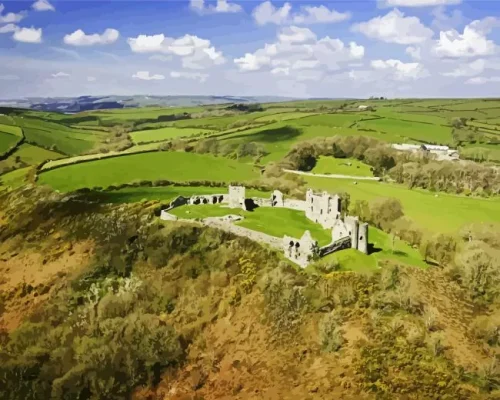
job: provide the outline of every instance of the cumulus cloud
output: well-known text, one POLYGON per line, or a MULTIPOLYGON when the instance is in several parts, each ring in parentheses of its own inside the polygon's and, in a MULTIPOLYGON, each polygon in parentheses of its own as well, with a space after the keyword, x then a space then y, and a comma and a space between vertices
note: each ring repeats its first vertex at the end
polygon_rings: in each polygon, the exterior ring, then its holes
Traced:
POLYGON ((323 5, 319 6, 305 6, 301 7, 300 11, 296 13, 292 13, 292 5, 287 2, 281 7, 276 7, 269 1, 265 1, 259 5, 254 9, 252 14, 255 21, 258 25, 274 24, 278 25, 293 24, 297 25, 302 24, 334 23, 344 21, 351 17, 350 13, 341 13, 335 10, 329 9, 323 5))
POLYGON ((384 7, 429 7, 440 6, 453 5, 460 4, 462 0, 379 0, 378 2, 379 6, 384 7))
POLYGON ((58 72, 54 74, 51 74, 52 78, 63 78, 68 77, 71 75, 64 72, 58 72))
POLYGON ((419 60, 422 58, 421 53, 421 49, 420 47, 408 46, 405 51, 409 56, 415 60, 419 60))
POLYGON ((69 45, 76 46, 85 46, 102 45, 106 45, 111 44, 117 41, 119 37, 119 31, 114 29, 108 28, 101 34, 86 34, 83 30, 79 29, 72 33, 64 36, 64 43, 69 45))
POLYGON ((5 23, 16 23, 21 21, 27 14, 24 10, 18 13, 14 13, 10 12, 6 14, 3 14, 4 9, 5 11, 5 6, 2 4, 0 4, 0 24, 5 23))
POLYGON ((235 3, 230 2, 227 0, 217 0, 215 7, 211 5, 207 6, 205 4, 205 0, 190 0, 190 8, 194 11, 200 14, 221 13, 238 13, 243 11, 243 8, 239 5, 235 3))
POLYGON ((460 65, 452 71, 442 73, 443 76, 456 77, 467 77, 474 76, 478 75, 482 73, 486 67, 486 60, 482 59, 478 59, 473 62, 465 64, 460 65))
POLYGON ((42 28, 37 28, 32 27, 30 28, 20 28, 15 31, 13 35, 13 38, 15 41, 27 43, 42 43, 42 28))
POLYGON ((149 71, 139 71, 132 75, 132 78, 136 79, 145 80, 164 80, 165 78, 165 76, 160 74, 155 74, 151 75, 149 71))
POLYGON ((4 26, 0 27, 0 34, 3 33, 9 33, 14 32, 19 28, 14 24, 11 23, 4 26))
MULTIPOLYGON (((292 26, 284 28, 278 33, 276 43, 268 44, 252 53, 247 53, 242 57, 233 60, 240 71, 253 71, 266 70, 276 75, 291 75, 294 71, 311 70, 319 70, 324 71, 340 69, 339 64, 361 59, 364 55, 364 47, 352 42, 347 45, 338 39, 333 39, 328 36, 320 39, 309 29, 292 26)), ((318 77, 319 74, 308 73, 308 77, 318 77)), ((296 74, 297 78, 302 74, 296 74)))
POLYGON ((405 17, 404 13, 396 9, 383 16, 376 17, 368 21, 353 25, 352 30, 361 33, 370 38, 389 43, 403 44, 405 45, 421 43, 429 39, 433 36, 433 31, 421 23, 418 17, 405 17))
POLYGON ((36 11, 55 11, 55 9, 53 5, 47 0, 37 0, 36 2, 32 4, 32 8, 36 11))
POLYGON ((433 27, 439 30, 448 30, 453 29, 463 23, 465 19, 463 14, 462 14, 461 10, 454 10, 448 14, 444 6, 440 6, 435 8, 432 12, 434 18, 432 22, 433 27))
POLYGON ((475 77, 468 79, 465 83, 465 84, 470 85, 482 85, 488 83, 496 83, 500 82, 500 77, 475 77))
POLYGON ((167 54, 179 57, 182 61, 182 67, 190 69, 204 69, 215 65, 219 65, 225 63, 225 59, 221 51, 217 51, 210 41, 188 34, 176 39, 168 37, 162 34, 149 36, 147 35, 140 35, 135 38, 128 38, 127 41, 132 51, 138 53, 160 53, 167 54))
POLYGON ((202 83, 205 82, 209 75, 204 73, 193 72, 175 71, 171 71, 169 76, 175 79, 184 79, 197 80, 202 83))
POLYGON ((394 79, 402 81, 407 80, 413 80, 428 76, 428 72, 421 63, 405 63, 395 59, 390 59, 388 60, 373 60, 371 63, 372 69, 386 71, 392 75, 394 79))
POLYGON ((469 57, 486 56, 494 54, 497 50, 497 46, 493 41, 488 39, 487 36, 493 28, 499 26, 500 20, 490 17, 482 20, 477 20, 465 26, 462 34, 455 30, 441 31, 440 36, 433 49, 434 54, 440 57, 447 57, 454 58, 469 57))

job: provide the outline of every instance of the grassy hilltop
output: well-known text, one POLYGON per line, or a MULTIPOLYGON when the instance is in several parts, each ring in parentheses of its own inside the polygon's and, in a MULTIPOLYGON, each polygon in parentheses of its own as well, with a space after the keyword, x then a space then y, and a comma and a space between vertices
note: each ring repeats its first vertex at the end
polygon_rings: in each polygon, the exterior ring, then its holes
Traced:
POLYGON ((0 397, 5 399, 94 398, 160 399, 162 391, 180 400, 196 393, 197 399, 235 398, 252 399, 269 392, 281 398, 410 399, 495 399, 500 392, 499 309, 500 229, 500 100, 484 99, 305 100, 263 104, 225 104, 190 107, 151 107, 88 111, 70 114, 0 107, 0 397), (285 209, 228 210, 218 205, 181 206, 171 212, 189 222, 164 222, 157 218, 162 208, 178 196, 225 193, 229 184, 245 184, 248 196, 268 197, 277 188, 290 198, 304 199, 307 188, 341 194, 343 209, 369 223, 370 255, 350 249, 336 252, 301 269, 285 260, 282 254, 254 241, 200 225, 199 218, 237 213, 245 217, 237 224, 281 238, 284 234, 300 237, 306 229, 323 245, 329 242, 331 233, 305 218, 301 212, 285 209), (402 153, 390 148, 392 143, 435 144, 458 148, 461 161, 439 161, 428 155, 402 153), (377 176, 381 182, 361 179, 377 176))

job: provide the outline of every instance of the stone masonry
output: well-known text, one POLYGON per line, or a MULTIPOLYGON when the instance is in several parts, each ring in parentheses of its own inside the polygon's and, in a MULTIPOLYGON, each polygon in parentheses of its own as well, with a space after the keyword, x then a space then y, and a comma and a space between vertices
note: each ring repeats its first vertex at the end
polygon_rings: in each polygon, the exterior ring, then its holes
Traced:
POLYGON ((278 190, 274 190, 269 199, 257 198, 247 199, 244 186, 229 186, 228 194, 204 195, 195 195, 188 198, 179 197, 172 202, 169 207, 161 212, 161 219, 171 221, 178 219, 167 211, 180 205, 222 204, 230 208, 241 208, 247 211, 247 204, 253 204, 259 207, 278 207, 294 209, 305 212, 306 217, 312 221, 319 224, 325 229, 331 229, 331 243, 326 246, 319 247, 317 242, 307 230, 300 239, 285 235, 282 239, 233 224, 244 217, 229 215, 222 217, 212 217, 203 219, 202 223, 232 232, 269 245, 275 248, 281 248, 287 258, 304 268, 313 260, 339 250, 351 247, 368 255, 368 223, 360 223, 358 216, 346 216, 342 218, 340 197, 324 192, 317 194, 309 189, 306 194, 306 200, 285 199, 284 194, 278 190))

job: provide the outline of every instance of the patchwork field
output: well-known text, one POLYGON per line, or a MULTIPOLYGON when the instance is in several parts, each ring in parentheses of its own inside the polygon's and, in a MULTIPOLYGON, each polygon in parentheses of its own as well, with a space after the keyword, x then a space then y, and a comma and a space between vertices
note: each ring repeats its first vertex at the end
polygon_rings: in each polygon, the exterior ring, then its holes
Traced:
POLYGON ((193 136, 207 134, 211 133, 211 131, 206 129, 194 128, 187 128, 165 127, 167 128, 154 129, 138 131, 131 132, 130 135, 133 142, 137 144, 144 143, 155 142, 170 139, 193 136))
POLYGON ((17 142, 21 139, 17 136, 8 133, 0 132, 0 155, 1 155, 16 145, 17 142))
POLYGON ((258 173, 252 166, 224 158, 181 152, 156 152, 150 153, 136 154, 70 165, 45 172, 40 174, 39 183, 49 185, 58 190, 66 192, 85 187, 89 188, 98 186, 103 187, 133 182, 139 180, 159 180, 164 179, 178 182, 187 181, 214 181, 225 182, 250 180, 257 177, 258 173))

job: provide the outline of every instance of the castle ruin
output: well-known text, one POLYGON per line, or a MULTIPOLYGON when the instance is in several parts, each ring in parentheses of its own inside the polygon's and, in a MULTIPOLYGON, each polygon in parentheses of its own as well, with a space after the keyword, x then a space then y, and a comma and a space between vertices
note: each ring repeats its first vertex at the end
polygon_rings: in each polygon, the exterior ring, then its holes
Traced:
MULTIPOLYGON (((311 235, 309 231, 305 231, 300 239, 285 235, 280 243, 279 238, 266 235, 268 239, 281 248, 287 258, 303 267, 307 266, 312 260, 325 256, 339 250, 351 248, 368 254, 368 224, 360 222, 358 216, 348 216, 342 217, 341 198, 337 194, 333 195, 326 192, 316 193, 310 189, 306 192, 306 200, 286 199, 283 193, 278 190, 274 190, 269 198, 246 198, 246 189, 242 186, 229 186, 227 194, 201 195, 194 195, 189 198, 179 197, 170 203, 169 207, 161 211, 161 219, 166 220, 177 220, 174 216, 167 211, 182 205, 221 204, 229 208, 240 208, 244 210, 251 210, 256 207, 277 207, 293 209, 304 212, 308 219, 319 224, 325 229, 331 230, 331 241, 327 246, 319 247, 318 243, 311 235)), ((239 219, 220 217, 205 218, 212 222, 216 221, 231 224, 239 219)), ((218 228, 226 226, 218 224, 218 228)), ((253 232, 258 233, 249 229, 248 233, 253 232)))

